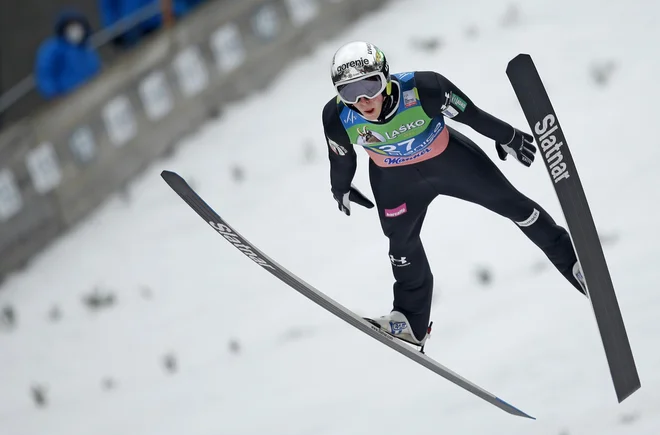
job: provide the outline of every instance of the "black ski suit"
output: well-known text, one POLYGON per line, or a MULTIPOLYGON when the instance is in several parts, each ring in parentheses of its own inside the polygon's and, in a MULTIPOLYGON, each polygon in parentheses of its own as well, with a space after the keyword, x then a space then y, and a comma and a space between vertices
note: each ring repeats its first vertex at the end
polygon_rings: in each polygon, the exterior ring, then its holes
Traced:
MULTIPOLYGON (((401 166, 382 167, 377 165, 370 158, 369 171, 370 181, 383 232, 389 238, 389 255, 395 280, 393 309, 405 314, 415 334, 420 340, 424 335, 430 319, 433 277, 419 234, 429 205, 437 195, 447 195, 478 204, 516 223, 525 235, 542 250, 562 275, 566 277, 575 288, 582 292, 581 287, 572 274, 572 268, 577 260, 569 235, 541 206, 517 190, 482 150, 470 139, 445 124, 450 133, 446 148, 438 155, 429 159, 401 166)), ((419 102, 429 118, 449 113, 453 120, 469 126, 479 133, 505 145, 515 133, 513 127, 478 108, 465 94, 446 78, 436 72, 414 72, 419 102), (451 96, 458 96, 461 110, 451 109, 451 96)), ((335 196, 348 192, 357 167, 356 153, 339 115, 345 106, 334 98, 323 108, 323 124, 328 145, 331 188, 335 196)), ((401 98, 394 85, 392 95, 386 98, 383 113, 397 104, 401 98)), ((390 121, 386 118, 372 123, 390 121)))

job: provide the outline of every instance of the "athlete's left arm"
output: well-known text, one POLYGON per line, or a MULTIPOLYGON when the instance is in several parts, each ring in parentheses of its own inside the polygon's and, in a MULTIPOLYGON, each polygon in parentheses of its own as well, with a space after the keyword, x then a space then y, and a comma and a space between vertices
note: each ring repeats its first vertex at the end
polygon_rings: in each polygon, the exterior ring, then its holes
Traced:
POLYGON ((479 133, 494 140, 499 143, 509 143, 514 135, 514 128, 509 124, 497 118, 476 106, 471 99, 447 78, 438 73, 430 71, 420 71, 415 73, 415 80, 422 106, 427 115, 433 117, 441 114, 446 117, 469 126, 479 133))

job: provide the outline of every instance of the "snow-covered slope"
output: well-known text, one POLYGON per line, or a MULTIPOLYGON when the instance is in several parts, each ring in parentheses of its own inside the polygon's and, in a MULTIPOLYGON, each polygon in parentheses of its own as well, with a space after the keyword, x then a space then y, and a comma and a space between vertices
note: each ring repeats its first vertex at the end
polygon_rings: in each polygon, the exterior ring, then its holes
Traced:
MULTIPOLYGON (((505 1, 396 0, 292 66, 267 91, 231 108, 226 115, 187 140, 170 160, 157 162, 131 186, 129 200, 113 199, 76 230, 43 253, 28 270, 9 279, 0 290, 0 306, 11 304, 19 314, 17 330, 0 330, 0 433, 13 435, 171 435, 340 435, 373 433, 458 434, 656 434, 660 432, 658 293, 657 191, 660 179, 654 167, 660 155, 655 129, 655 103, 660 98, 657 5, 647 1, 519 1, 517 19, 505 1), (530 422, 501 412, 351 328, 273 278, 215 234, 158 177, 162 169, 175 170, 193 183, 201 195, 241 233, 288 269, 361 314, 383 314, 390 308, 392 280, 386 245, 375 212, 357 207, 350 218, 338 212, 329 192, 328 167, 320 117, 322 105, 333 95, 327 68, 333 52, 342 42, 366 38, 384 49, 394 71, 431 69, 441 72, 464 90, 478 106, 523 129, 527 126, 505 74, 506 62, 522 51, 533 55, 565 131, 599 229, 642 380, 642 390, 618 405, 590 305, 556 273, 516 226, 476 206, 441 196, 431 206, 422 237, 435 274, 434 331, 427 354, 538 418, 530 422), (92 313, 80 299, 95 286, 115 292, 113 307, 92 313), (32 384, 45 385, 48 407, 36 408, 29 393, 32 384), (494 273, 491 285, 483 287, 474 272, 483 266, 494 273), (593 67, 606 71, 613 64, 607 82, 600 86, 592 77, 593 67), (61 320, 52 323, 46 315, 54 304, 61 308, 61 320), (231 177, 234 166, 244 167, 245 180, 239 184, 231 177), (163 357, 175 355, 177 371, 164 370, 163 357), (436 39, 440 44, 436 51, 424 50, 418 42, 436 39), (114 380, 114 389, 102 386, 106 378, 114 380)), ((541 161, 529 168, 497 160, 492 141, 449 121, 478 142, 521 190, 542 204, 559 222, 565 222, 541 161)), ((355 183, 370 195, 365 155, 362 151, 355 183)))

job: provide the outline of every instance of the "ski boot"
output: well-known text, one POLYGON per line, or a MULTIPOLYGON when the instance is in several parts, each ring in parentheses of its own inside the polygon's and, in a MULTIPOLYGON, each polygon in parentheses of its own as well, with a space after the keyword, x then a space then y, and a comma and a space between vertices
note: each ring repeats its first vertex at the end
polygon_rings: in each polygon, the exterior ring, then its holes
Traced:
POLYGON ((572 272, 573 276, 577 281, 582 288, 582 292, 588 297, 587 287, 585 279, 580 265, 578 261, 573 265, 572 272))
POLYGON ((375 319, 367 318, 363 319, 378 327, 383 331, 397 339, 418 347, 420 352, 424 354, 424 347, 427 340, 430 336, 433 322, 430 323, 424 337, 420 340, 416 338, 411 328, 405 315, 397 311, 393 311, 387 315, 375 319))

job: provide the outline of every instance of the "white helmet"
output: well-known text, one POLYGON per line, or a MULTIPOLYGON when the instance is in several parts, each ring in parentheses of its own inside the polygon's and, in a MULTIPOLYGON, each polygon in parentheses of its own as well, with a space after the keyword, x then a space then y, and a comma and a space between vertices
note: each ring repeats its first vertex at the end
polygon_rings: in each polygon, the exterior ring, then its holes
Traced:
POLYGON ((339 48, 333 57, 331 72, 333 84, 341 100, 348 104, 356 104, 361 97, 373 98, 387 90, 388 95, 391 89, 389 67, 383 52, 371 43, 360 41, 354 41, 346 44, 339 48))

